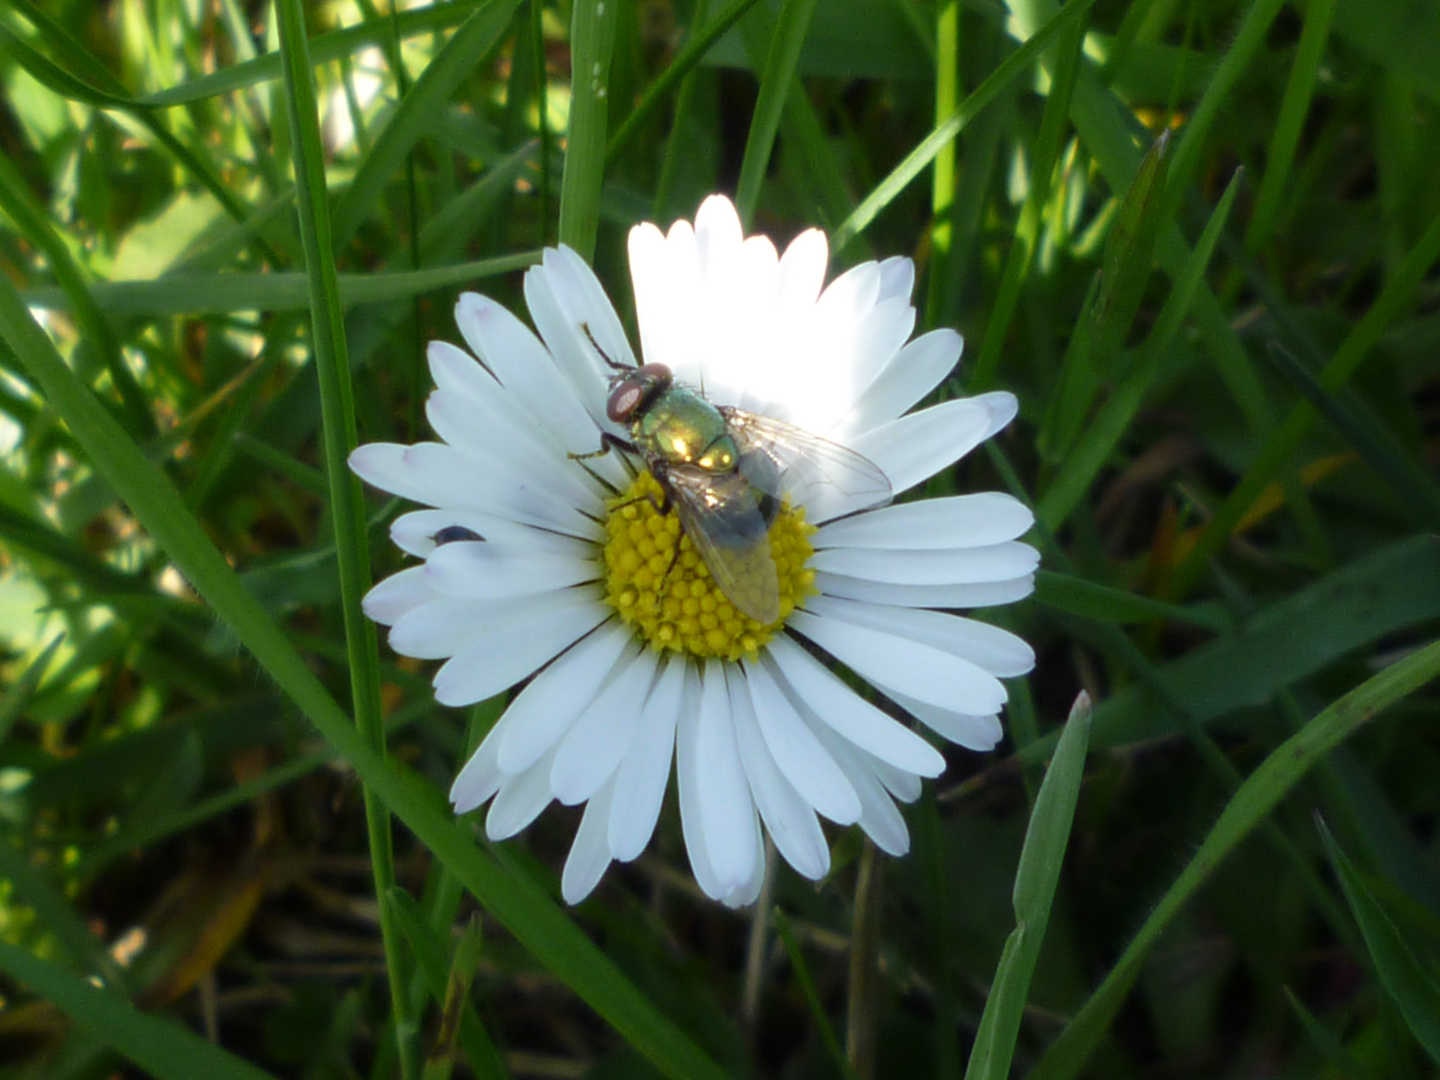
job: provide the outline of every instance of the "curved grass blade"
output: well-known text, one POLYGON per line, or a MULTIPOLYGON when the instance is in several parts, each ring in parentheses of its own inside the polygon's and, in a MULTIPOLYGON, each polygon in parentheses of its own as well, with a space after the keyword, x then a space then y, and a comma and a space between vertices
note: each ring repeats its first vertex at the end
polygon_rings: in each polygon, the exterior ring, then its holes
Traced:
POLYGON ((84 978, 46 962, 9 943, 0 941, 0 969, 60 1008, 79 1027, 101 1039, 119 1054, 161 1080, 194 1080, 197 1076, 212 1080, 274 1080, 273 1075, 224 1050, 176 1022, 139 1010, 113 993, 96 987, 84 978))
POLYGON ((1199 849, 1153 911, 1106 978, 1045 1053, 1029 1076, 1031 1080, 1064 1080, 1077 1074, 1105 1033, 1140 971, 1146 956, 1181 908, 1200 888, 1220 862, 1259 825, 1319 760, 1382 711, 1440 675, 1440 642, 1433 643, 1386 668, 1325 709, 1270 754, 1233 795, 1199 849))
POLYGON ((1360 928, 1372 961, 1383 985, 1394 1000, 1412 1033, 1435 1063, 1440 1064, 1440 984, 1421 965, 1399 929, 1367 886, 1363 878, 1341 849, 1324 822, 1320 820, 1318 825, 1327 853, 1352 912, 1360 928))
POLYGON ((336 202, 331 225, 334 252, 347 246, 384 187, 401 169, 408 154, 428 130, 421 119, 441 113, 460 85, 494 48, 513 17, 520 0, 487 0, 453 33, 398 104, 350 184, 336 202))
POLYGON ((755 4, 758 0, 734 0, 721 13, 702 27, 697 28, 685 45, 661 74, 648 88, 643 97, 610 140, 605 157, 606 166, 611 165, 668 98, 672 90, 695 68, 718 39, 755 4))
POLYGON ((1017 925, 1007 939, 978 1028, 965 1076, 967 1080, 1007 1080, 1031 979, 1040 954, 1070 832, 1084 768, 1091 720, 1090 698, 1082 691, 1075 701, 1038 794, 1021 852, 1012 898, 1017 925))
MULTIPOLYGON (((125 315, 216 314, 249 311, 283 312, 309 310, 309 278, 301 272, 272 273, 174 274, 147 281, 120 281, 94 284, 89 295, 101 310, 125 315)), ((339 274, 337 278, 341 307, 411 298, 422 293, 508 273, 538 263, 540 252, 527 252, 424 270, 376 274, 339 274)), ((27 305, 42 309, 64 309, 69 306, 67 294, 55 287, 27 290, 23 295, 27 305)))
POLYGON ((1071 0, 1057 14, 1004 61, 969 95, 964 99, 949 118, 939 125, 880 182, 835 232, 831 239, 832 255, 838 253, 856 238, 935 158, 942 147, 950 143, 970 119, 993 100, 1004 87, 1027 71, 1054 39, 1088 11, 1096 0, 1071 0))
POLYGON ((586 0, 573 5, 570 41, 572 56, 571 100, 559 214, 559 238, 588 262, 592 260, 600 216, 607 141, 609 71, 612 58, 619 4, 618 0, 586 0))
POLYGON ((784 0, 770 40, 764 67, 760 74, 759 94, 751 119, 738 180, 735 202, 742 224, 747 228, 752 220, 762 182, 768 167, 786 99, 795 86, 800 52, 817 0, 784 0))
POLYGON ((1268 355, 1278 368, 1334 426, 1365 460, 1388 482, 1403 505, 1415 513, 1421 525, 1433 531, 1440 530, 1440 489, 1394 442, 1384 430, 1362 411, 1351 407, 1327 391, 1306 367, 1277 342, 1269 343, 1268 355))

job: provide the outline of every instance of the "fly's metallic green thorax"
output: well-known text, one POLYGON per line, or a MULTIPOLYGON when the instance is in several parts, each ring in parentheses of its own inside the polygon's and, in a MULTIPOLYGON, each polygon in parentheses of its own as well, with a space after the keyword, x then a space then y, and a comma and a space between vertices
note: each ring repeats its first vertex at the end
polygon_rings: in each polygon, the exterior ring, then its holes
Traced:
MULTIPOLYGON (((720 589, 740 613, 764 626, 775 624, 781 612, 777 569, 771 554, 769 531, 783 506, 782 483, 802 494, 820 484, 837 484, 847 493, 870 498, 873 506, 890 500, 891 487, 883 472, 861 455, 777 420, 709 402, 702 393, 675 380, 668 366, 652 363, 633 368, 605 360, 614 371, 606 409, 608 419, 629 431, 630 448, 640 455, 665 496, 662 511, 677 510, 682 527, 720 589)), ((608 435, 606 445, 625 443, 608 435)))
POLYGON ((688 464, 716 474, 732 473, 738 466, 739 451, 726 421, 716 408, 695 392, 673 384, 658 394, 631 422, 632 441, 644 455, 657 455, 671 465, 688 464))

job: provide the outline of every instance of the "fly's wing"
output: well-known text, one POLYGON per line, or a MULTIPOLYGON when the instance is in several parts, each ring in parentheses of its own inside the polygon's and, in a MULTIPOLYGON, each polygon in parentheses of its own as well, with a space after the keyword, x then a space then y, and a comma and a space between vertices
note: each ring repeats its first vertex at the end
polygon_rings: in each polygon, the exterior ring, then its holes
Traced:
POLYGON ((883 506, 891 501, 893 493, 889 479, 877 465, 854 451, 783 421, 728 406, 717 406, 742 452, 759 450, 769 455, 778 464, 784 491, 800 504, 808 503, 815 489, 832 485, 849 497, 868 500, 868 507, 883 506))
POLYGON ((681 524, 719 588, 741 613, 766 626, 779 619, 779 595, 778 576, 768 540, 769 520, 762 511, 762 495, 739 473, 718 475, 692 466, 673 466, 665 471, 665 483, 680 517, 681 524))

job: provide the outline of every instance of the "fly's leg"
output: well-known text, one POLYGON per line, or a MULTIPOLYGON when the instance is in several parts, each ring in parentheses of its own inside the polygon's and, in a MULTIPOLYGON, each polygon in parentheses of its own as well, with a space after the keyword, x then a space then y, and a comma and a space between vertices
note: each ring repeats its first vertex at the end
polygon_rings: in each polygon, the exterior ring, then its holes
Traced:
POLYGON ((583 321, 578 325, 596 352, 612 370, 623 371, 631 370, 630 365, 620 363, 612 359, 598 343, 589 326, 588 322, 583 321))
POLYGON ((595 451, 581 453, 567 452, 567 457, 571 460, 587 460, 607 455, 613 449, 632 453, 637 452, 634 445, 608 432, 600 432, 601 448, 595 451))

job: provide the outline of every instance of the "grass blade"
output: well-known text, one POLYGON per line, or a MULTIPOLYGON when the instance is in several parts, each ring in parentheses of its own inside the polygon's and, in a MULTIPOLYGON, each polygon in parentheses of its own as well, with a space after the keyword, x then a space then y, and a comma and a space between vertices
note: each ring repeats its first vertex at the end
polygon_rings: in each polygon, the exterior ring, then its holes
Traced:
POLYGON ((57 1006, 79 1027, 101 1039, 114 1050, 159 1080, 194 1080, 197 1076, 213 1080, 274 1080, 271 1074, 216 1046, 178 1023, 139 1010, 110 991, 98 988, 84 978, 52 965, 9 943, 0 941, 0 969, 57 1006))
POLYGON ((1361 932, 1381 982, 1394 1000, 1411 1031, 1433 1061, 1440 1065, 1440 984, 1418 962, 1414 949, 1368 887, 1360 874, 1339 846, 1323 821, 1318 821, 1319 827, 1328 856, 1361 932))
POLYGON ((966 1080, 1004 1080, 1008 1078, 1031 979, 1041 950, 1073 820, 1084 769, 1092 713, 1089 698, 1083 691, 1076 699, 1035 802, 1017 870, 1013 894, 1016 926, 1007 940, 981 1019, 965 1075, 966 1080))
POLYGON ((1047 1051, 1030 1074, 1031 1080, 1061 1080, 1075 1076, 1105 1033, 1141 969, 1143 960, 1172 919, 1210 876, 1219 862, 1256 828, 1319 760, 1379 713, 1440 675, 1440 645, 1437 641, 1413 653, 1374 676, 1324 710, 1267 757, 1234 794, 1198 850, 1154 910, 1106 978, 1047 1051))
POLYGON ((619 0, 575 3, 573 7, 570 37, 572 60, 571 101, 559 215, 559 241, 575 250, 586 262, 592 261, 600 216, 601 193, 604 179, 607 139, 609 74, 620 5, 619 0))
POLYGON ((753 218, 762 182, 766 173, 787 96, 794 92, 800 52, 815 5, 815 0, 784 0, 769 45, 768 53, 760 77, 760 90, 749 127, 737 187, 735 202, 742 224, 748 228, 753 218))

